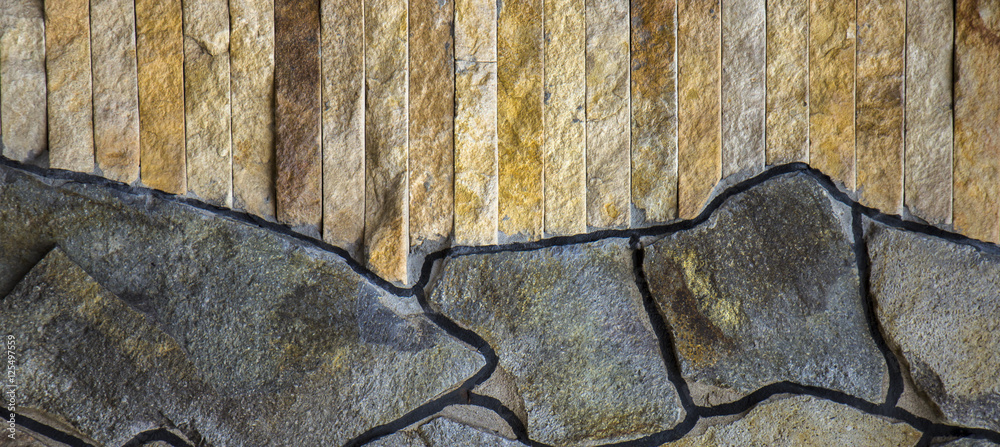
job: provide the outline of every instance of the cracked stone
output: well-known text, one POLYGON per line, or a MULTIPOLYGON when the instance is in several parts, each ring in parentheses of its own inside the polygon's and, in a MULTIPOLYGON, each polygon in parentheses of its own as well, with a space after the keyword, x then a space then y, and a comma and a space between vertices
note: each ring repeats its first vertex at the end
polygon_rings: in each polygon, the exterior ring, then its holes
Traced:
POLYGON ((522 446, 522 443, 510 440, 480 431, 445 418, 437 418, 411 431, 398 432, 365 445, 371 447, 463 447, 467 446, 492 447, 513 447, 522 446))

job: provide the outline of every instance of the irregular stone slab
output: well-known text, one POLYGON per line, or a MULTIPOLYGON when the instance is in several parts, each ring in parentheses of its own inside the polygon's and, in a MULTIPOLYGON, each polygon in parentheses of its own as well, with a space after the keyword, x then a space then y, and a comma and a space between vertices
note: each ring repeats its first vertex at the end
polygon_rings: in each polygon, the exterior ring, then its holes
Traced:
POLYGON ((90 28, 89 0, 84 0, 45 1, 45 20, 46 72, 48 103, 55 106, 48 109, 49 131, 49 163, 51 167, 91 173, 94 169, 92 80, 91 71, 90 28))
POLYGON ((788 381, 833 389, 873 402, 880 402, 888 374, 884 358, 872 340, 859 291, 859 278, 851 245, 850 214, 846 207, 833 201, 817 182, 802 174, 777 178, 731 198, 703 224, 691 230, 675 233, 648 246, 644 264, 652 294, 672 331, 683 374, 692 384, 709 389, 701 404, 734 400, 772 382, 788 381))
POLYGON ((480 431, 445 418, 437 418, 411 431, 396 433, 367 444, 370 447, 441 447, 464 446, 502 447, 516 447, 524 445, 519 442, 510 440, 480 431))
POLYGON ((922 434, 907 424, 895 422, 861 412, 851 407, 809 396, 797 396, 786 399, 768 402, 757 406, 739 420, 727 425, 709 427, 703 435, 688 437, 666 445, 683 447, 714 446, 763 445, 780 447, 846 445, 862 447, 879 447, 886 446, 909 447, 917 444, 922 434))
POLYGON ((482 336, 496 350, 501 368, 510 373, 525 403, 529 438, 554 445, 619 442, 671 428, 683 415, 675 389, 669 379, 633 276, 630 251, 625 240, 614 240, 529 251, 460 256, 448 259, 443 277, 430 297, 444 315, 482 336))
POLYGON ((42 0, 0 0, 0 70, 0 135, 2 139, 4 156, 19 161, 31 161, 42 155, 48 147, 47 132, 47 117, 44 26, 42 0))
POLYGON ((93 63, 93 132, 95 156, 98 169, 102 176, 131 185, 138 179, 140 166, 139 114, 134 1, 128 0, 92 0, 90 6, 91 28, 98 31, 91 34, 91 47, 93 63))
POLYGON ((496 244, 498 240, 498 165, 497 142, 497 67, 495 62, 470 62, 456 61, 455 102, 455 243, 459 245, 483 245, 496 244))
POLYGON ((967 438, 961 438, 956 440, 942 444, 942 446, 951 447, 993 447, 998 444, 985 440, 981 439, 967 438))
POLYGON ((917 387, 933 400, 950 421, 961 425, 1000 430, 1000 371, 995 367, 1000 361, 1000 256, 986 254, 971 248, 935 238, 872 224, 867 235, 872 265, 871 289, 879 319, 890 343, 898 347, 910 368, 917 387))
POLYGON ((954 2, 949 0, 909 2, 906 9, 906 44, 905 105, 905 160, 904 201, 911 213, 933 224, 950 224, 952 220, 952 155, 953 147, 952 60, 954 45, 954 2))
POLYGON ((489 0, 455 0, 455 56, 457 61, 474 62, 497 62, 497 18, 498 8, 496 2, 489 0))
POLYGON ((732 0, 723 2, 722 27, 722 66, 727 68, 722 72, 722 176, 727 177, 736 173, 755 174, 763 170, 765 159, 764 132, 765 119, 766 37, 765 29, 766 17, 766 0, 732 0))
MULTIPOLYGON (((79 266, 128 307, 145 315, 142 327, 154 326, 177 345, 164 351, 185 357, 194 375, 184 388, 183 377, 157 368, 156 364, 106 359, 117 351, 153 357, 161 352, 132 337, 119 342, 51 336, 51 341, 24 344, 42 348, 54 358, 75 359, 67 365, 89 365, 81 370, 66 370, 67 363, 40 363, 62 381, 39 380, 31 382, 48 388, 26 389, 33 399, 62 402, 65 417, 78 426, 105 430, 114 440, 98 439, 107 445, 121 445, 117 437, 154 427, 130 417, 142 414, 121 409, 126 395, 130 405, 152 407, 172 421, 191 421, 184 435, 193 438, 193 429, 213 445, 280 445, 290 438, 308 445, 340 445, 373 426, 388 423, 465 380, 485 364, 481 356, 428 322, 413 299, 396 298, 373 286, 341 258, 255 226, 235 222, 173 202, 165 202, 142 193, 123 192, 77 183, 53 186, 8 168, 0 168, 0 219, 11 224, 0 227, 0 252, 18 254, 0 258, 0 296, 56 243, 79 266), (61 384, 93 371, 93 388, 71 387, 79 398, 63 399, 61 384), (105 406, 105 411, 82 411, 84 405, 105 406), (121 423, 107 425, 99 417, 120 418, 121 423), (170 393, 176 388, 198 391, 184 395, 170 393), (133 377, 128 380, 97 380, 103 377, 133 377)), ((34 308, 20 304, 0 312, 26 338, 40 326, 24 313, 34 308)), ((138 317, 95 319, 103 324, 70 326, 93 335, 143 320, 138 317)))
POLYGON ((633 224, 658 223, 677 218, 677 45, 677 13, 675 0, 632 0, 631 5, 632 22, 631 49, 631 196, 635 211, 632 217, 633 224))
POLYGON ((808 46, 809 2, 805 0, 768 0, 767 5, 766 43, 767 49, 766 138, 766 165, 775 165, 793 162, 809 162, 809 114, 808 97, 809 79, 808 46))
POLYGON ((273 219, 275 215, 274 168, 274 57, 275 42, 273 13, 273 0, 230 0, 230 14, 231 34, 230 49, 232 101, 233 198, 235 206, 255 215, 273 219))
POLYGON ((855 38, 856 5, 850 2, 819 0, 810 0, 809 42, 809 118, 810 164, 852 190, 855 186, 855 38))

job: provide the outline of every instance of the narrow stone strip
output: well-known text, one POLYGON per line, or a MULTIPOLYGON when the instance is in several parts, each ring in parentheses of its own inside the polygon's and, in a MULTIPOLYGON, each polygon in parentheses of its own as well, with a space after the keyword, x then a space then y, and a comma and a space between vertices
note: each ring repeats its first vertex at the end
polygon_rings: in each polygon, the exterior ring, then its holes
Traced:
POLYGON ((808 47, 809 31, 809 0, 768 0, 766 32, 767 49, 766 138, 766 164, 773 165, 794 162, 807 162, 809 158, 809 94, 809 51, 808 47))
POLYGON ((61 0, 45 2, 46 29, 45 36, 48 103, 55 106, 48 109, 49 129, 50 167, 91 173, 94 169, 92 81, 91 68, 89 0, 61 0))
POLYGON ((322 87, 323 217, 323 239, 328 243, 346 248, 356 255, 363 242, 365 219, 365 79, 364 0, 322 0, 322 87))
POLYGON ((954 222, 956 229, 970 237, 992 242, 998 242, 998 224, 1000 217, 1000 145, 1000 73, 997 69, 997 56, 1000 52, 1000 2, 985 0, 960 0, 956 2, 955 82, 954 151, 954 222))
POLYGON ((389 0, 383 1, 367 0, 365 6, 366 145, 366 214, 365 245, 368 264, 373 271, 391 281, 406 281, 406 264, 409 245, 408 188, 407 167, 408 153, 407 104, 407 0, 389 0))
POLYGON ((320 71, 319 50, 320 28, 319 3, 314 0, 291 0, 275 2, 275 133, 277 177, 276 181, 277 221, 296 227, 301 227, 309 233, 317 233, 322 219, 321 190, 322 163, 320 149, 321 116, 320 105, 320 71))
POLYGON ((104 177, 130 184, 138 179, 140 166, 139 115, 134 2, 130 0, 91 0, 90 8, 91 22, 91 41, 93 80, 94 148, 98 169, 104 177))
POLYGON ((894 214, 899 213, 903 198, 903 142, 905 45, 906 17, 907 0, 858 0, 857 89, 856 97, 857 105, 856 129, 857 137, 857 186, 863 204, 894 214))
POLYGON ((452 36, 454 21, 454 0, 410 0, 409 53, 409 189, 410 193, 409 216, 410 246, 416 246, 426 242, 442 242, 452 234, 454 202, 454 113, 455 109, 454 44, 452 36))
POLYGON ((722 131, 723 163, 722 176, 726 177, 741 172, 755 174, 763 170, 765 159, 764 130, 765 118, 766 36, 765 32, 766 14, 766 0, 731 0, 723 3, 722 26, 722 66, 726 67, 722 76, 722 131))
POLYGON ((677 5, 675 0, 632 0, 631 74, 631 194, 635 212, 631 218, 634 225, 661 223, 677 217, 677 46, 677 5))
POLYGON ((631 222, 631 184, 629 77, 629 45, 630 37, 628 0, 586 0, 587 32, 586 72, 587 82, 587 222, 589 226, 600 228, 626 228, 631 222))
POLYGON ((952 59, 954 47, 954 2, 950 0, 927 0, 907 2, 905 98, 905 160, 904 203, 913 214, 934 224, 950 224, 952 220, 952 154, 953 148, 952 59))
POLYGON ((274 143, 274 64, 275 60, 274 9, 273 0, 230 0, 231 43, 230 47, 232 102, 233 193, 235 206, 253 214, 273 219, 275 213, 274 172, 275 168, 274 143))
POLYGON ((455 56, 457 60, 473 62, 495 62, 497 58, 497 16, 498 10, 496 2, 491 0, 455 0, 455 56))
POLYGON ((855 186, 855 25, 856 10, 854 2, 819 0, 811 0, 809 73, 810 77, 809 101, 810 113, 810 164, 853 190, 855 186))
POLYGON ((501 1, 497 24, 498 70, 498 106, 499 204, 499 231, 513 240, 534 240, 542 237, 543 223, 543 199, 542 114, 543 92, 542 65, 543 17, 542 0, 501 1))
POLYGON ((586 92, 585 63, 585 0, 544 0, 545 39, 544 48, 544 135, 543 142, 544 164, 544 223, 546 235, 568 235, 586 232, 586 199, 587 195, 586 178, 586 147, 585 106, 586 92))
POLYGON ((698 215, 721 174, 721 130, 720 103, 721 41, 720 0, 680 0, 678 4, 678 108, 678 206, 680 219, 689 219, 698 215))
POLYGON ((45 53, 45 42, 42 0, 0 0, 0 99, 0 134, 4 146, 2 155, 18 161, 31 161, 43 154, 48 147, 47 130, 45 53))
POLYGON ((186 124, 187 180, 189 191, 209 204, 232 207, 232 175, 230 79, 230 62, 229 51, 230 37, 228 0, 183 0, 184 26, 184 64, 186 124))
POLYGON ((181 0, 136 0, 137 63, 140 133, 140 162, 142 182, 147 186, 174 194, 183 194, 187 192, 186 179, 184 112, 182 12, 181 0))

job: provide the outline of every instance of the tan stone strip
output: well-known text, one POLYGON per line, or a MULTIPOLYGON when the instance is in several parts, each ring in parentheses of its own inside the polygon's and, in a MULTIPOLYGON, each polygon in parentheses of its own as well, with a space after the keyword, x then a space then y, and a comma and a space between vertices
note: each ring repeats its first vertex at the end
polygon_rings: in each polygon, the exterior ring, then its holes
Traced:
POLYGON ((970 237, 993 242, 998 242, 998 220, 1000 216, 1000 124, 1000 73, 996 68, 1000 51, 1000 2, 992 1, 958 0, 956 4, 955 82, 954 149, 954 223, 957 230, 970 237))
POLYGON ((766 33, 767 37, 766 150, 766 164, 773 165, 795 162, 807 162, 809 158, 809 112, 808 99, 809 75, 808 49, 809 27, 809 0, 768 0, 766 33))
POLYGON ((766 0, 728 0, 723 3, 722 26, 722 65, 725 69, 722 75, 722 139, 723 161, 722 176, 727 177, 736 173, 755 174, 763 170, 765 159, 765 138, 764 134, 765 116, 766 38, 765 28, 766 18, 766 0))
POLYGON ((455 94, 456 106, 455 129, 455 242, 459 245, 489 245, 498 243, 498 165, 497 142, 497 70, 495 62, 473 62, 457 61, 456 66, 456 83, 455 94))
POLYGON ((46 28, 45 36, 48 103, 56 106, 48 109, 49 130, 50 167, 90 173, 94 170, 92 81, 91 68, 89 0, 61 0, 45 2, 46 28))
POLYGON ((632 173, 631 186, 632 201, 640 215, 632 218, 638 224, 664 222, 677 217, 677 86, 676 41, 677 13, 675 0, 633 0, 631 4, 632 13, 631 66, 631 109, 632 117, 631 140, 632 173))
POLYGON ((455 56, 457 60, 475 62, 496 62, 497 52, 497 2, 493 0, 455 0, 455 56))
POLYGON ((98 168, 102 175, 108 178, 130 184, 138 180, 140 161, 138 89, 134 5, 133 0, 91 0, 91 33, 93 81, 94 136, 95 156, 98 168))
POLYGON ((365 133, 364 0, 322 0, 322 15, 323 133, 323 239, 333 245, 346 248, 356 255, 363 242, 365 219, 365 133))
POLYGON ((855 188, 855 19, 855 2, 823 0, 811 0, 810 33, 810 103, 810 164, 850 189, 855 188))
POLYGON ((544 45, 544 103, 543 107, 544 131, 543 145, 544 163, 544 223, 546 235, 568 235, 586 232, 586 139, 585 116, 586 83, 585 72, 585 0, 544 0, 544 18, 546 39, 544 45))
POLYGON ((232 207, 232 160, 231 141, 230 64, 229 49, 230 41, 228 0, 183 0, 184 17, 185 87, 187 171, 189 191, 208 203, 228 207, 232 207))
POLYGON ((322 217, 321 192, 322 184, 322 163, 320 145, 321 121, 320 98, 320 30, 319 3, 314 0, 291 0, 275 2, 275 89, 276 203, 277 221, 311 232, 318 231, 322 217))
POLYGON ((953 0, 926 0, 907 2, 907 46, 905 83, 905 164, 904 203, 914 215, 936 224, 948 224, 952 222, 952 184, 953 116, 951 83, 954 30, 953 0))
POLYGON ((409 190, 410 246, 416 246, 426 241, 441 242, 452 234, 454 202, 454 94, 455 90, 453 40, 454 0, 410 0, 409 73, 409 190))
POLYGON ((187 192, 186 179, 184 112, 182 9, 181 0, 136 0, 137 62, 140 132, 140 156, 141 180, 146 186, 175 194, 183 194, 187 192))
POLYGON ((408 150, 407 105, 407 0, 389 0, 383 1, 367 0, 365 6, 366 139, 366 215, 365 244, 369 266, 378 274, 392 281, 406 281, 406 265, 408 250, 408 185, 407 172, 408 150))
POLYGON ((230 48, 232 101, 233 196, 235 206, 255 215, 273 218, 275 214, 274 160, 274 64, 275 58, 274 11, 273 0, 230 0, 231 44, 230 48))
POLYGON ((858 0, 857 97, 856 131, 857 135, 857 185, 862 203, 893 214, 899 213, 902 204, 903 182, 903 124, 906 10, 907 0, 858 0))
POLYGON ((721 175, 721 133, 720 112, 721 30, 719 1, 691 0, 679 0, 678 5, 678 169, 679 176, 678 193, 679 218, 689 219, 698 215, 721 175))
POLYGON ((43 19, 43 4, 41 0, 0 0, 0 99, 0 135, 4 145, 3 156, 20 161, 30 161, 43 154, 48 147, 47 138, 46 84, 45 61, 45 35, 43 19))

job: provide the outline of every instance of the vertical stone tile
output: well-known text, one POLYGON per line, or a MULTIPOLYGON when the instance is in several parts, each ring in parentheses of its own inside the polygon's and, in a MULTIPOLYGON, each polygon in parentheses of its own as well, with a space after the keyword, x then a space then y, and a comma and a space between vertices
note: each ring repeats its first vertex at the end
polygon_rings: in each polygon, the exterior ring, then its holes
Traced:
POLYGON ((183 0, 184 26, 184 72, 185 86, 187 173, 188 191, 205 201, 214 205, 232 207, 232 175, 230 79, 230 14, 227 0, 183 0))
POLYGON ((322 0, 322 69, 323 131, 322 135, 323 155, 323 237, 326 242, 346 248, 355 255, 363 242, 365 219, 365 131, 364 0, 322 0))
POLYGON ((906 0, 858 0, 856 102, 857 100, 856 135, 857 186, 862 203, 893 214, 898 213, 902 205, 903 183, 903 124, 906 10, 906 0))
POLYGON ((140 157, 141 179, 146 186, 175 194, 183 194, 187 192, 186 178, 184 110, 182 9, 181 0, 135 0, 137 44, 137 67, 140 129, 140 157))
POLYGON ((768 0, 766 32, 767 36, 766 139, 766 164, 775 165, 793 162, 807 162, 809 158, 809 108, 808 104, 809 72, 809 0, 768 0))
POLYGON ((274 7, 275 57, 275 100, 276 212, 278 221, 317 235, 322 217, 321 193, 322 185, 322 164, 320 144, 321 124, 320 95, 320 28, 319 3, 315 0, 291 0, 276 2, 274 7))
POLYGON ((49 161, 51 167, 90 173, 94 170, 92 81, 91 69, 89 0, 63 0, 45 2, 46 27, 45 31, 48 104, 52 104, 48 111, 49 127, 49 161))
POLYGON ((546 235, 568 235, 586 232, 586 138, 585 115, 586 86, 585 67, 586 36, 585 17, 585 0, 544 0, 545 41, 544 46, 544 101, 543 110, 544 132, 543 144, 544 166, 544 228, 546 235))
POLYGON ((855 189, 855 31, 855 2, 822 0, 811 0, 810 31, 810 87, 809 91, 810 123, 810 164, 850 189, 855 189))
POLYGON ((950 0, 911 1, 907 3, 905 98, 905 158, 904 203, 913 214, 934 224, 950 224, 952 220, 952 156, 953 146, 952 59, 954 47, 954 2, 950 0))
POLYGON ((998 242, 998 221, 1000 215, 1000 116, 1000 71, 996 70, 1000 51, 1000 0, 957 0, 956 5, 955 78, 954 149, 954 223, 957 230, 970 237, 993 242, 998 242))
POLYGON ((457 60, 475 62, 495 62, 497 58, 497 23, 498 3, 494 0, 455 0, 455 56, 457 60))
POLYGON ((475 62, 457 61, 455 71, 455 99, 456 103, 455 136, 455 243, 459 245, 489 245, 498 243, 498 165, 497 142, 497 69, 495 62, 475 62))
POLYGON ((452 234, 454 202, 454 90, 455 86, 452 30, 454 21, 454 0, 410 0, 409 51, 409 216, 410 246, 417 246, 424 242, 441 242, 452 234))
POLYGON ((765 88, 766 66, 766 0, 731 0, 723 2, 722 25, 722 65, 725 69, 722 74, 722 176, 726 177, 741 172, 755 174, 763 170, 765 159, 765 88))
POLYGON ((45 53, 45 36, 42 0, 0 0, 0 134, 3 144, 3 156, 20 161, 31 161, 43 154, 48 147, 47 129, 45 53))
POLYGON ((275 54, 274 11, 273 0, 230 0, 230 15, 231 37, 230 41, 232 130, 233 172, 233 193, 235 206, 255 215, 273 218, 275 214, 274 172, 275 168, 274 123, 274 70, 275 54))
POLYGON ((638 215, 633 215, 633 222, 640 224, 664 222, 677 217, 677 62, 676 51, 677 13, 675 0, 632 0, 631 75, 631 146, 632 168, 631 189, 632 201, 638 215))
POLYGON ((533 240, 541 237, 543 228, 543 192, 542 123, 543 83, 542 64, 543 18, 542 0, 500 1, 497 29, 498 67, 498 106, 499 211, 499 231, 512 240, 533 240))
POLYGON ((374 272, 392 281, 405 281, 408 249, 408 189, 407 166, 408 157, 407 98, 407 0, 367 0, 365 6, 366 140, 366 215, 365 244, 368 263, 374 272))
POLYGON ((97 166, 102 175, 108 178, 130 184, 138 180, 140 163, 139 117, 134 2, 130 0, 91 0, 90 6, 91 24, 91 41, 93 80, 94 147, 97 166))
POLYGON ((720 114, 721 38, 720 1, 688 0, 679 0, 678 5, 678 168, 679 175, 678 194, 679 218, 689 219, 698 215, 721 175, 721 119, 720 114))

